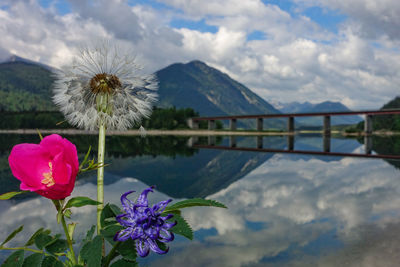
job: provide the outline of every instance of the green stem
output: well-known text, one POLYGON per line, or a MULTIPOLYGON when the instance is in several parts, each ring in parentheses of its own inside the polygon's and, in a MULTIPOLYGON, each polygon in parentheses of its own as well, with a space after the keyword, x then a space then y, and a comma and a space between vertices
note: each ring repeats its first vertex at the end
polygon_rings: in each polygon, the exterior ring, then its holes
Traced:
MULTIPOLYGON (((18 247, 10 248, 4 247, 0 247, 0 250, 23 250, 32 252, 37 253, 43 254, 47 256, 51 256, 51 254, 49 254, 43 251, 44 250, 39 250, 33 249, 26 247, 18 247)), ((65 253, 55 253, 55 255, 60 256, 65 256, 65 253)))
POLYGON ((68 245, 71 252, 72 257, 72 261, 73 265, 76 265, 76 257, 73 248, 73 246, 71 238, 69 234, 67 226, 65 221, 64 214, 62 214, 61 218, 61 222, 63 226, 64 230, 67 240, 68 245))
POLYGON ((119 240, 118 242, 116 242, 107 256, 106 259, 104 266, 104 267, 108 267, 111 261, 115 256, 115 254, 114 256, 116 250, 121 243, 119 240))
POLYGON ((102 209, 103 211, 104 203, 104 163, 105 145, 105 141, 106 129, 104 121, 101 121, 99 127, 99 132, 98 153, 98 163, 100 167, 97 170, 97 201, 101 203, 97 207, 97 234, 100 235, 101 225, 101 220, 100 220, 102 209))

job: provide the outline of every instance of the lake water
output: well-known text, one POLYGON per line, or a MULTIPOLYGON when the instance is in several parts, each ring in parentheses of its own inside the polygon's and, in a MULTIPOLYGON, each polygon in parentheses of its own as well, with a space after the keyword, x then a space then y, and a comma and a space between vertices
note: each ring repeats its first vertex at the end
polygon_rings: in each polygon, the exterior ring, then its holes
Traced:
MULTIPOLYGON (((192 208, 182 213, 195 231, 195 241, 190 241, 178 236, 170 245, 170 252, 162 257, 153 253, 149 257, 138 260, 144 266, 398 266, 400 259, 400 161, 382 159, 238 151, 192 148, 187 146, 188 138, 178 137, 113 137, 108 137, 106 162, 110 163, 105 172, 105 199, 119 205, 120 194, 130 190, 140 192, 150 185, 156 185, 156 192, 149 195, 149 201, 153 203, 170 198, 177 200, 195 197, 203 197, 217 200, 227 205, 229 209, 207 208, 192 208)), ((34 230, 44 226, 60 233, 62 228, 56 223, 55 210, 50 201, 32 194, 26 197, 8 201, 0 201, 0 241, 18 226, 24 224, 26 229, 9 244, 22 244, 34 230)), ((23 142, 38 142, 38 136, 0 135, 1 156, 0 161, 1 193, 18 189, 18 181, 11 177, 7 164, 7 158, 12 145, 23 142)), ((329 150, 335 152, 364 154, 365 150, 362 139, 331 138, 329 150)), ((74 210, 72 218, 79 222, 74 239, 80 240, 89 226, 95 223, 95 209, 91 207, 74 210)), ((400 138, 379 138, 373 137, 372 154, 398 154, 400 149, 400 138)), ((324 151, 324 139, 317 135, 295 136, 294 150, 324 151)), ((73 196, 84 195, 96 198, 95 172, 78 179, 73 196)), ((287 136, 262 137, 262 148, 287 149, 287 136)), ((81 157, 90 144, 96 147, 96 136, 70 136, 70 140, 76 143, 81 157)), ((237 137, 235 147, 256 147, 258 140, 254 137, 237 137)), ((216 137, 215 144, 229 146, 229 137, 216 137)), ((207 143, 207 138, 199 138, 200 143, 207 143)), ((0 259, 4 259, 6 253, 1 252, 0 259)))

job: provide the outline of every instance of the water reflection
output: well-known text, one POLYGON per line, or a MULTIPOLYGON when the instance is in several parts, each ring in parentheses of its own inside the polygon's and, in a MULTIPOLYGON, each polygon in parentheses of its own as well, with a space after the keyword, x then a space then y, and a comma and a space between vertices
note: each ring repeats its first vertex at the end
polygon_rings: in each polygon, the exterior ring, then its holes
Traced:
MULTIPOLYGON (((133 154, 135 144, 142 142, 146 144, 145 140, 122 140, 114 139, 116 149, 110 146, 110 151, 124 150, 120 155, 115 154, 107 155, 112 164, 107 168, 105 192, 106 200, 118 204, 121 193, 131 189, 140 192, 149 185, 156 184, 158 192, 150 196, 150 201, 154 203, 169 197, 177 199, 196 196, 205 196, 225 203, 230 209, 202 208, 188 210, 183 213, 195 230, 195 241, 189 242, 179 237, 171 245, 170 252, 165 256, 154 255, 140 261, 147 266, 370 266, 396 266, 400 259, 398 231, 400 227, 400 174, 394 163, 382 160, 339 157, 320 157, 297 154, 278 154, 237 151, 199 150, 191 148, 179 148, 180 144, 186 144, 187 139, 180 140, 168 139, 171 147, 178 146, 177 151, 190 151, 190 153, 166 153, 155 155, 154 151, 159 149, 149 144, 147 148, 138 148, 142 155, 133 154), (127 143, 132 147, 123 147, 127 143)), ((36 228, 46 226, 60 233, 51 202, 45 199, 36 197, 24 200, 0 202, 0 240, 19 224, 25 224, 25 237, 36 228)), ((331 138, 330 150, 357 153, 365 153, 363 140, 331 138)), ((77 229, 76 240, 83 238, 83 230, 94 224, 95 208, 75 210, 73 215, 81 221, 77 229)), ((294 149, 321 151, 324 141, 320 136, 295 137, 294 149)), ((88 195, 95 198, 95 177, 90 176, 79 180, 73 195, 88 195)), ((291 149, 286 136, 262 137, 262 146, 277 149, 291 149)), ((373 150, 381 149, 381 153, 392 153, 389 141, 373 139, 373 150)), ((234 140, 237 146, 256 146, 259 139, 238 137, 234 140)), ((228 138, 215 138, 215 145, 231 146, 232 140, 228 138)), ((200 138, 198 142, 209 142, 206 138, 200 138)), ((158 146, 165 141, 156 141, 158 146)))
MULTIPOLYGON (((205 209, 191 210, 184 214, 197 231, 203 234, 203 243, 190 243, 184 249, 169 256, 167 264, 174 266, 237 266, 365 266, 359 264, 374 256, 375 266, 396 266, 399 259, 398 252, 400 246, 396 233, 391 231, 400 227, 400 183, 398 170, 383 161, 345 158, 335 161, 325 162, 315 158, 294 158, 290 155, 276 155, 240 180, 235 182, 225 189, 208 197, 228 204, 229 210, 222 212, 218 210, 205 209), (196 259, 191 258, 192 253, 196 253, 196 259), (204 230, 215 228, 216 232, 204 230)), ((154 266, 159 266, 162 262, 156 262, 154 266)))

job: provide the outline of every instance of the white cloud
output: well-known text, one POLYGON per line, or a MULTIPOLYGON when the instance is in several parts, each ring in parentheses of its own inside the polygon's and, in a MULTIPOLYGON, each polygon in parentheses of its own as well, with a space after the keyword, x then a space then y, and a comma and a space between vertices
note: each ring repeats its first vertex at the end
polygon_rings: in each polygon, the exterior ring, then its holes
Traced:
POLYGON ((147 71, 154 71, 173 63, 199 59, 227 73, 269 101, 274 102, 304 101, 319 102, 328 100, 340 101, 354 109, 379 108, 397 95, 400 82, 400 56, 397 50, 399 19, 396 15, 400 4, 397 0, 379 2, 370 0, 344 1, 315 0, 311 1, 296 0, 300 8, 318 4, 328 10, 335 9, 348 15, 348 19, 340 26, 338 33, 330 32, 300 13, 289 13, 272 4, 265 4, 258 0, 245 1, 231 0, 197 1, 167 0, 159 1, 171 8, 159 9, 146 5, 129 6, 127 1, 119 0, 105 1, 70 1, 72 13, 61 15, 57 13, 55 8, 42 8, 35 0, 27 1, 7 1, 8 8, 0 9, 0 33, 3 37, 0 41, 0 47, 11 53, 58 67, 69 61, 79 44, 101 37, 113 38, 136 52, 147 71), (169 23, 176 18, 199 21, 217 27, 217 32, 203 32, 183 27, 176 29, 170 27, 169 23), (263 32, 265 40, 247 40, 248 35, 255 31, 263 32))

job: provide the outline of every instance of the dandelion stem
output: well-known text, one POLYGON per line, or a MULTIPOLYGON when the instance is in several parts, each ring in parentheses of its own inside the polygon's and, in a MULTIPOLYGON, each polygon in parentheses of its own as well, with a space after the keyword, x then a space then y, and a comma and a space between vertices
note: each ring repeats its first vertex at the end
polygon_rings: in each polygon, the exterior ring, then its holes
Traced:
POLYGON ((104 162, 105 146, 105 142, 106 128, 103 119, 100 123, 99 128, 99 132, 98 153, 98 163, 100 167, 97 170, 97 201, 102 203, 97 206, 97 234, 100 234, 101 226, 101 220, 100 222, 101 213, 103 209, 104 205, 103 206, 104 200, 104 162))

